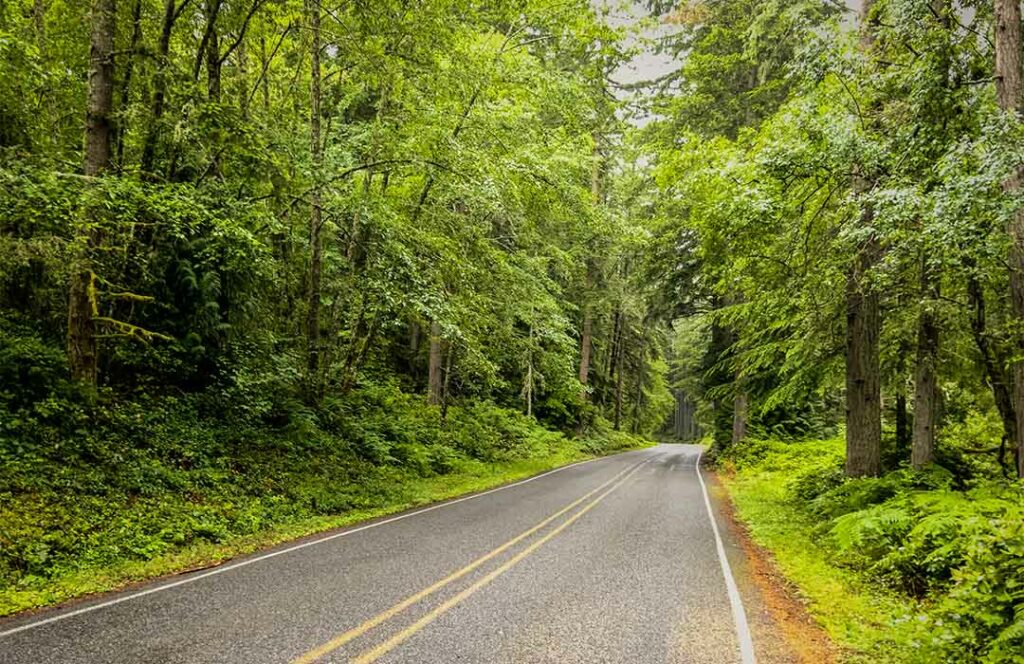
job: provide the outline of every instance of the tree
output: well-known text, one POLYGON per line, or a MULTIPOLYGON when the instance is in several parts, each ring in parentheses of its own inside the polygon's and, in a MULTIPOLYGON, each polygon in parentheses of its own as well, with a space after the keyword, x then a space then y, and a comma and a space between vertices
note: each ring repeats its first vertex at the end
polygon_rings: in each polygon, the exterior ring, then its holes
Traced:
POLYGON ((308 355, 307 368, 310 394, 314 400, 319 398, 322 388, 320 369, 321 344, 320 335, 320 311, 323 246, 322 232, 323 228, 323 200, 320 181, 323 176, 323 144, 321 134, 321 74, 320 7, 319 2, 307 0, 306 9, 311 37, 310 54, 311 69, 310 82, 310 150, 313 184, 310 196, 309 242, 310 256, 307 314, 308 355))
POLYGON ((111 144, 114 83, 114 38, 116 23, 116 0, 94 0, 90 17, 90 45, 83 173, 89 180, 91 193, 83 206, 81 228, 76 239, 77 244, 69 291, 67 338, 68 358, 72 377, 89 385, 96 386, 98 373, 98 346, 95 318, 97 314, 96 276, 93 270, 92 256, 102 243, 101 205, 95 199, 103 195, 95 179, 104 175, 111 165, 111 144))
MULTIPOLYGON (((864 232, 864 239, 848 272, 846 290, 846 437, 847 444, 846 471, 848 476, 854 477, 879 475, 881 471, 881 377, 879 347, 882 326, 879 296, 870 279, 871 270, 879 262, 881 250, 879 240, 872 229, 875 214, 872 204, 865 200, 861 206, 859 225, 864 232)), ((861 48, 870 59, 873 46, 876 18, 873 13, 873 0, 863 0, 860 14, 861 48)), ((864 200, 872 187, 872 180, 864 164, 856 164, 852 179, 853 194, 864 200)))
MULTIPOLYGON (((1024 209, 1017 208, 1012 214, 1008 224, 1010 247, 1008 260, 1009 268, 1010 299, 1015 323, 1018 329, 1014 332, 1015 350, 1011 366, 1013 405, 1016 421, 1017 445, 1018 476, 1024 477, 1024 436, 1019 432, 1024 431, 1024 209)), ((995 0, 995 76, 998 103, 1001 109, 1019 119, 1024 102, 1021 67, 1021 12, 1019 3, 1008 0, 995 0)), ((1024 181, 1024 169, 1017 167, 1004 183, 1004 188, 1008 195, 1017 194, 1024 181)))

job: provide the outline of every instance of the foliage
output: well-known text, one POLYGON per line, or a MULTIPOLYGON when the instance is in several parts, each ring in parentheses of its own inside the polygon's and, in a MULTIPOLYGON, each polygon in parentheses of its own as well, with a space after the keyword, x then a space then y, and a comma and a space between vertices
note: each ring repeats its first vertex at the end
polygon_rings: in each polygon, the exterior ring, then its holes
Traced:
POLYGON ((226 552, 247 541, 297 529, 325 528, 336 520, 385 508, 393 510, 458 491, 509 480, 517 473, 533 472, 568 461, 636 445, 641 441, 624 433, 575 441, 546 429, 520 413, 483 403, 451 410, 444 425, 420 398, 387 386, 363 390, 331 405, 334 422, 296 422, 309 414, 295 413, 276 428, 206 415, 205 395, 140 399, 93 410, 77 435, 64 432, 69 412, 36 412, 35 419, 5 420, 0 447, 0 589, 0 614, 86 591, 109 570, 130 569, 135 565, 159 565, 185 552, 213 545, 226 552), (433 492, 421 499, 415 497, 424 485, 433 492))
POLYGON ((646 270, 657 279, 655 307, 672 320, 671 384, 697 400, 715 451, 737 474, 733 484, 741 510, 813 599, 834 636, 877 660, 1021 662, 1021 586, 1010 570, 1018 565, 1023 500, 1015 455, 1024 455, 1015 419, 1021 408, 1019 275, 1020 167, 1022 156, 1021 90, 1010 90, 999 47, 1020 50, 1005 40, 1006 4, 872 0, 858 16, 853 3, 702 0, 678 3, 653 0, 647 4, 677 26, 662 42, 679 65, 653 86, 652 120, 628 138, 648 168, 648 190, 642 195, 653 229, 646 270), (838 587, 897 609, 872 617, 870 610, 846 609, 827 596, 838 587), (859 462, 867 449, 881 459, 881 469, 859 462), (846 433, 849 453, 833 436, 846 433), (794 542, 812 547, 805 556, 794 542))
MULTIPOLYGON (((752 440, 731 452, 724 460, 737 474, 728 483, 740 507, 740 516, 749 522, 755 536, 771 522, 770 513, 744 506, 761 499, 797 516, 788 527, 789 535, 807 538, 811 556, 825 563, 825 574, 850 575, 851 592, 880 598, 901 597, 902 607, 874 630, 865 626, 854 634, 833 633, 838 639, 885 661, 912 662, 956 661, 1012 662, 1019 661, 1020 630, 1019 619, 1024 600, 1015 572, 1020 570, 1024 497, 1020 484, 978 479, 967 491, 952 491, 953 475, 939 468, 918 472, 903 469, 878 478, 845 478, 840 471, 843 443, 839 440, 795 442, 752 440)), ((767 542, 781 558, 787 558, 785 536, 767 542)), ((801 587, 813 587, 821 582, 813 578, 796 578, 801 587)), ((818 616, 829 625, 839 614, 818 616)))
POLYGON ((90 32, 107 29, 87 2, 0 2, 0 590, 4 612, 82 591, 69 580, 136 563, 151 571, 207 545, 228 547, 383 508, 439 497, 580 457, 633 445, 660 425, 672 400, 664 378, 665 321, 646 316, 650 291, 630 266, 642 251, 643 219, 632 214, 612 165, 612 146, 622 127, 605 79, 625 57, 624 31, 610 27, 589 2, 346 2, 137 0, 115 3, 111 52, 96 54, 112 67, 110 115, 86 104, 103 96, 102 71, 90 70, 90 32), (593 358, 588 386, 579 380, 585 316, 593 358), (95 374, 76 351, 95 343, 95 374))

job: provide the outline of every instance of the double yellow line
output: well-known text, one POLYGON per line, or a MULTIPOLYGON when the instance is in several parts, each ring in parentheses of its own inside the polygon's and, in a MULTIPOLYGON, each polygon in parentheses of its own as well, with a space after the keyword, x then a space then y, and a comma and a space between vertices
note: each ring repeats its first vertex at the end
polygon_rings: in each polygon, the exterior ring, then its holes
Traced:
POLYGON ((604 483, 510 540, 449 575, 325 643, 292 660, 292 664, 309 664, 333 652, 471 572, 547 526, 560 517, 583 504, 597 494, 603 491, 581 509, 553 530, 534 542, 504 563, 431 611, 383 643, 365 652, 351 661, 361 664, 370 664, 400 645, 449 610, 510 569, 568 527, 619 487, 635 472, 651 459, 647 459, 622 471, 604 483))

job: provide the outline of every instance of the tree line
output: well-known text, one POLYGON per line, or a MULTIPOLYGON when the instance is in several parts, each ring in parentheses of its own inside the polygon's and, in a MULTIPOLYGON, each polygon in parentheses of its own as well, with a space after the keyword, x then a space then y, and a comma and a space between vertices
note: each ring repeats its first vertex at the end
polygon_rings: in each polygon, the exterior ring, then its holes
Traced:
POLYGON ((939 459, 943 425, 982 420, 976 440, 945 441, 960 454, 989 456, 1009 474, 1024 475, 1024 353, 1024 214, 1020 210, 1021 15, 1016 2, 870 0, 852 8, 836 2, 757 3, 740 0, 709 0, 655 7, 678 26, 665 47, 681 55, 681 69, 662 80, 656 106, 662 117, 637 137, 652 162, 651 185, 662 197, 655 215, 653 259, 667 277, 678 317, 698 316, 707 329, 699 370, 696 388, 708 404, 717 448, 724 450, 746 435, 749 419, 762 431, 776 429, 794 435, 845 424, 847 475, 870 477, 904 464, 921 469, 939 459))
POLYGON ((285 0, 6 0, 0 4, 0 126, 3 190, 2 306, 11 335, 36 334, 61 354, 77 390, 117 399, 139 392, 237 391, 240 401, 275 401, 266 418, 294 403, 314 410, 367 384, 394 384, 444 411, 454 399, 491 400, 569 431, 584 431, 597 419, 634 432, 653 431, 671 406, 662 360, 666 327, 646 314, 647 286, 639 276, 642 230, 614 176, 613 146, 623 131, 610 74, 626 56, 621 38, 587 2, 341 2, 285 0))

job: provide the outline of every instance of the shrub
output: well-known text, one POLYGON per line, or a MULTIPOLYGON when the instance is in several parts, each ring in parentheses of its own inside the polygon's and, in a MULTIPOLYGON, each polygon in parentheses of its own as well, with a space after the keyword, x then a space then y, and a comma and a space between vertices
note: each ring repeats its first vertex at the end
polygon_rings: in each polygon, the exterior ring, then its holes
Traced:
POLYGON ((1024 513, 1019 509, 1012 516, 994 521, 991 528, 970 540, 963 563, 954 573, 952 589, 938 600, 934 607, 909 622, 903 639, 909 660, 918 662, 953 661, 978 662, 986 664, 1019 664, 1024 661, 1024 577, 1020 574, 1024 568, 1024 513))
POLYGON ((918 610, 896 625, 885 645, 886 655, 894 661, 927 663, 957 661, 999 664, 1024 663, 1024 486, 995 479, 974 479, 962 490, 962 480, 938 465, 919 472, 904 468, 876 478, 847 479, 842 472, 843 441, 786 442, 771 440, 746 443, 729 452, 727 460, 762 481, 786 487, 782 494, 796 512, 806 516, 806 527, 831 563, 850 569, 874 586, 881 585, 920 601, 918 610))

